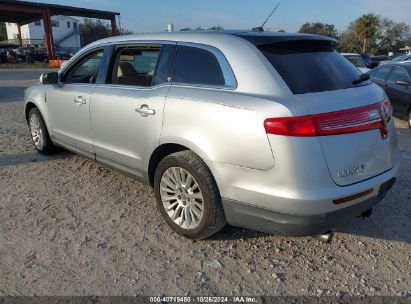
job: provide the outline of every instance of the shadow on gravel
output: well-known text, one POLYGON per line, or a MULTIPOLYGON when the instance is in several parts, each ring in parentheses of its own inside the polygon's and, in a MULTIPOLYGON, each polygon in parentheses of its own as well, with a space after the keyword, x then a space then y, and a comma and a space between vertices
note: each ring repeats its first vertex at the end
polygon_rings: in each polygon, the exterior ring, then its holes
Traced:
POLYGON ((52 155, 48 155, 48 156, 40 154, 37 152, 29 152, 31 153, 13 154, 0 154, 0 167, 12 166, 15 165, 31 163, 38 162, 44 162, 51 161, 59 159, 63 159, 69 156, 71 154, 67 153, 61 153, 52 155))
POLYGON ((24 92, 27 87, 21 86, 10 86, 8 87, 0 86, 0 103, 7 102, 22 102, 24 98, 24 92))
POLYGON ((357 219, 347 223, 338 229, 338 232, 346 234, 362 236, 382 240, 400 242, 411 244, 411 225, 409 219, 411 215, 410 209, 410 203, 404 202, 404 208, 383 208, 386 206, 378 205, 376 206, 374 211, 375 214, 365 220, 357 219))

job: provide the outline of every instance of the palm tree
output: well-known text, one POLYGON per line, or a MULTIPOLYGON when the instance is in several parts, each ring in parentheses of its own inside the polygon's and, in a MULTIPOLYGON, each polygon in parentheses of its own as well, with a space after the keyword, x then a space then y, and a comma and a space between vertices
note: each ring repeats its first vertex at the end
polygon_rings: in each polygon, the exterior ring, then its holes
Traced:
POLYGON ((362 15, 359 19, 358 18, 355 27, 355 31, 358 36, 362 39, 363 39, 363 53, 365 53, 367 48, 368 42, 368 41, 376 36, 380 22, 379 17, 373 14, 362 15))

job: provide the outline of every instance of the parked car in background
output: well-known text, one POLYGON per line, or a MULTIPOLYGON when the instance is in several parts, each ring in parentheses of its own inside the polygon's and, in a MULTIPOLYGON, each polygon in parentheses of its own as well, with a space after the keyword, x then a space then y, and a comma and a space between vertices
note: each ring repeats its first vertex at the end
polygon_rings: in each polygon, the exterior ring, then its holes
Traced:
POLYGON ((363 73, 365 73, 369 71, 371 69, 367 68, 367 67, 365 62, 363 58, 360 54, 356 53, 341 53, 342 57, 343 56, 349 61, 363 73))
POLYGON ((359 215, 369 216, 371 210, 385 195, 394 184, 399 165, 396 133, 390 105, 383 90, 335 51, 336 40, 324 36, 270 32, 236 31, 197 33, 166 33, 112 37, 92 43, 80 51, 58 72, 43 74, 40 83, 26 90, 25 113, 35 147, 40 153, 49 153, 59 146, 77 152, 129 175, 154 188, 159 211, 172 229, 188 238, 201 239, 216 233, 226 224, 267 232, 294 236, 327 234, 346 220, 359 215))
POLYGON ((400 62, 411 61, 411 54, 407 55, 402 55, 392 58, 394 59, 382 61, 378 64, 380 65, 378 66, 390 63, 396 63, 400 62))
POLYGON ((370 57, 371 63, 370 68, 372 69, 378 66, 380 62, 389 60, 389 58, 390 57, 386 56, 380 55, 382 56, 372 56, 370 57))
POLYGON ((399 117, 407 120, 411 129, 411 62, 397 63, 391 62, 378 67, 370 72, 370 79, 377 84, 384 88, 392 104, 395 115, 399 117))
POLYGON ((364 61, 366 65, 366 67, 370 69, 371 67, 371 58, 370 54, 366 53, 362 53, 360 54, 364 61))
POLYGON ((0 50, 0 63, 7 63, 7 52, 2 50, 0 50))

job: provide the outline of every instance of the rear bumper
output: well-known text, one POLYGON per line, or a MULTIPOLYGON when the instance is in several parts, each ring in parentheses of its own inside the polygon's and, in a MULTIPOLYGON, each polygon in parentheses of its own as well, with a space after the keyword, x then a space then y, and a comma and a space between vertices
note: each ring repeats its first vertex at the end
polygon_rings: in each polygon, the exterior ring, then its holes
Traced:
POLYGON ((391 188, 395 182, 395 178, 391 178, 380 186, 377 195, 360 202, 338 210, 321 214, 305 215, 290 214, 271 210, 256 206, 228 199, 222 199, 223 205, 228 223, 233 226, 241 227, 268 233, 272 233, 293 236, 298 236, 317 235, 336 228, 348 218, 357 216, 376 205, 386 194, 391 188))

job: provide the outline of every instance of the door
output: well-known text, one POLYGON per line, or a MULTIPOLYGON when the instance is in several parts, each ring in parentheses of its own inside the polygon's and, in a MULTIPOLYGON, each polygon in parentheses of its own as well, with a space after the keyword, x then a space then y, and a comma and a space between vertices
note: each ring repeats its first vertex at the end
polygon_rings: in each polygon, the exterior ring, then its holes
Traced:
POLYGON ((107 83, 98 85, 92 95, 92 101, 90 109, 94 148, 97 160, 138 177, 144 177, 150 154, 159 144, 165 99, 169 89, 174 66, 175 44, 157 45, 144 45, 129 45, 116 47, 107 77, 107 83))
POLYGON ((408 118, 408 111, 411 104, 411 96, 410 79, 408 73, 405 68, 401 67, 394 67, 389 76, 387 80, 387 85, 385 90, 392 104, 394 109, 394 113, 404 118, 408 118))
POLYGON ((90 96, 96 85, 95 83, 100 65, 103 59, 104 53, 104 49, 99 49, 86 54, 80 58, 70 67, 60 75, 60 83, 54 89, 47 92, 47 99, 51 130, 52 136, 58 141, 75 149, 79 149, 84 153, 89 154, 89 156, 94 157, 90 120, 90 96))

